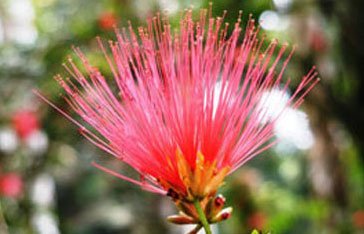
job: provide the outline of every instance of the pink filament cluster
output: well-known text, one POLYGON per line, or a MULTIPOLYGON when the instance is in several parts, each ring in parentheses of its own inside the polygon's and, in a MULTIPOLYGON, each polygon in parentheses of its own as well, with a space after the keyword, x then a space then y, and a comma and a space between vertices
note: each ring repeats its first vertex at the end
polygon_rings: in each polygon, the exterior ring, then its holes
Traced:
MULTIPOLYGON (((289 81, 282 83, 282 76, 293 51, 282 61, 287 45, 279 47, 277 41, 272 41, 267 48, 262 49, 264 40, 258 40, 258 30, 253 19, 249 19, 244 34, 241 25, 240 15, 233 29, 232 34, 228 34, 228 24, 224 22, 224 17, 212 18, 209 10, 201 10, 197 20, 193 20, 192 10, 186 10, 180 22, 179 30, 173 31, 167 19, 159 15, 147 21, 147 27, 139 27, 136 33, 130 25, 128 29, 116 30, 117 41, 108 43, 112 56, 104 46, 100 39, 98 41, 113 74, 113 81, 107 81, 97 68, 93 67, 77 47, 75 51, 87 72, 83 74, 70 59, 65 66, 71 77, 64 79, 57 75, 56 79, 68 95, 64 98, 71 107, 91 128, 89 129, 40 95, 46 101, 81 128, 81 133, 94 144, 134 168, 143 179, 138 181, 112 171, 97 164, 95 166, 107 172, 139 185, 148 190, 165 194, 167 189, 158 182, 166 181, 176 190, 186 190, 178 172, 176 154, 176 150, 180 150, 193 171, 196 164, 196 156, 199 151, 203 154, 207 163, 216 162, 217 170, 228 166, 232 172, 256 155, 272 146, 274 118, 262 123, 262 109, 258 107, 263 93, 275 89, 281 89, 283 94, 288 89, 289 81), (100 133, 95 135, 93 129, 100 133)), ((313 68, 301 81, 286 105, 295 108, 301 104, 305 95, 317 84, 316 73, 313 68)))

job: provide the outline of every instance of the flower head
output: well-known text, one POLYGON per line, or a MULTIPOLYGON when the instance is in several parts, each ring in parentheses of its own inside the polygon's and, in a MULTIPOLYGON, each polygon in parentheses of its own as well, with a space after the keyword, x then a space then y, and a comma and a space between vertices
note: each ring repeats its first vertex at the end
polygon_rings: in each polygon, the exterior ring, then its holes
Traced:
MULTIPOLYGON (((294 50, 283 60, 287 45, 279 47, 277 41, 273 40, 267 48, 263 49, 263 41, 258 40, 258 30, 253 19, 249 18, 245 31, 241 27, 240 15, 230 35, 228 31, 228 24, 224 22, 224 16, 213 18, 208 10, 201 10, 197 20, 193 20, 192 10, 186 10, 180 21, 180 30, 173 31, 166 17, 158 15, 148 20, 146 27, 139 27, 136 33, 130 25, 128 29, 116 30, 117 41, 108 43, 112 54, 111 57, 99 38, 98 41, 113 74, 113 80, 109 81, 93 66, 79 49, 75 47, 75 52, 81 60, 86 72, 82 73, 70 58, 65 67, 72 77, 64 79, 60 75, 55 78, 68 95, 64 98, 73 110, 80 116, 90 129, 74 119, 68 114, 40 96, 73 122, 80 127, 80 132, 94 144, 135 169, 141 176, 141 180, 134 180, 95 163, 96 167, 109 173, 136 184, 147 190, 171 196, 182 213, 169 218, 176 223, 201 223, 199 211, 195 206, 197 200, 206 216, 209 223, 220 221, 229 217, 232 209, 223 209, 224 198, 216 195, 217 190, 227 176, 253 157, 273 145, 274 123, 278 117, 268 118, 260 106, 262 97, 266 91, 281 89, 283 95, 288 89, 289 81, 282 83, 283 72, 294 50), (277 69, 279 62, 284 63, 277 69)), ((302 102, 303 98, 317 81, 314 68, 302 80, 287 102, 286 107, 297 108, 302 102)))

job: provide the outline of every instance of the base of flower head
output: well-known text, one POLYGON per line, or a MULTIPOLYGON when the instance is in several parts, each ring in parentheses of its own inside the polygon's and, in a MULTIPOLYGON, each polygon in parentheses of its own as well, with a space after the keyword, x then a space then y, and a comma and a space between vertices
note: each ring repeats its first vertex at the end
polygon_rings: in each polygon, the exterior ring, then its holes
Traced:
POLYGON ((167 190, 167 196, 170 196, 175 202, 182 200, 187 203, 189 202, 192 203, 197 199, 203 201, 208 197, 213 197, 216 193, 218 188, 224 183, 224 179, 229 172, 231 167, 227 166, 218 169, 216 160, 212 162, 206 160, 204 155, 198 150, 194 164, 193 166, 191 162, 187 161, 181 150, 177 149, 175 157, 178 175, 182 185, 180 188, 177 188, 172 184, 162 180, 158 180, 159 184, 167 190))
POLYGON ((179 214, 175 215, 168 216, 167 220, 172 223, 181 225, 186 224, 195 224, 198 226, 193 230, 199 230, 202 226, 202 221, 198 211, 195 204, 197 201, 200 208, 201 208, 208 223, 209 224, 217 223, 223 221, 227 219, 231 216, 233 209, 230 207, 224 208, 225 202, 225 198, 220 194, 216 196, 207 197, 201 200, 196 200, 195 202, 191 202, 184 200, 185 201, 178 200, 174 202, 179 210, 179 214))

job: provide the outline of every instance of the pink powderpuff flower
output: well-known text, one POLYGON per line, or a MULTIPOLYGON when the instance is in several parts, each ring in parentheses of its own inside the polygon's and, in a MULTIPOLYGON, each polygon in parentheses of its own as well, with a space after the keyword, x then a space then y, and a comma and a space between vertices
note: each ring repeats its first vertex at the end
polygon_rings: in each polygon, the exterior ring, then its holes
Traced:
MULTIPOLYGON (((210 10, 202 9, 197 20, 192 19, 193 10, 186 10, 181 18, 179 30, 172 30, 167 18, 158 14, 147 21, 146 27, 138 27, 136 34, 131 25, 126 29, 116 30, 116 41, 109 42, 110 54, 100 39, 98 41, 113 74, 113 80, 104 77, 89 61, 79 48, 75 48, 75 52, 82 62, 84 73, 70 58, 64 66, 71 77, 63 79, 59 74, 55 78, 67 94, 64 98, 72 109, 82 118, 82 122, 77 121, 65 111, 57 107, 36 91, 38 95, 79 127, 81 134, 97 146, 133 168, 140 174, 140 180, 130 178, 95 163, 96 167, 108 173, 138 185, 146 190, 170 196, 181 212, 177 215, 169 217, 169 221, 180 224, 197 223, 196 231, 207 223, 219 222, 230 217, 231 208, 223 208, 226 199, 216 194, 225 177, 258 154, 274 145, 274 123, 279 116, 272 118, 266 118, 267 112, 260 108, 262 95, 273 90, 282 90, 282 97, 289 90, 289 81, 283 81, 282 76, 294 49, 283 59, 288 46, 285 44, 280 47, 275 39, 263 50, 264 40, 258 40, 259 27, 255 26, 254 19, 249 18, 245 31, 241 27, 241 13, 230 34, 228 30, 228 23, 223 24, 226 11, 222 17, 213 18, 210 10)), ((285 105, 290 108, 296 108, 303 102, 303 98, 314 86, 318 81, 314 67, 301 81, 285 105)))

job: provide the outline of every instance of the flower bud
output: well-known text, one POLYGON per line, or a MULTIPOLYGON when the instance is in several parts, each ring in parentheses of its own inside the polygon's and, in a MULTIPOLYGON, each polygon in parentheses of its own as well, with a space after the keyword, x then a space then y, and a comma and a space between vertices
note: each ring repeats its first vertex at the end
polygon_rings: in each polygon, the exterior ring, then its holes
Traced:
POLYGON ((206 208, 206 213, 209 218, 212 217, 216 216, 223 208, 225 204, 225 200, 226 200, 224 196, 220 194, 215 197, 215 198, 210 200, 206 208))
POLYGON ((224 205, 226 200, 224 196, 220 194, 214 199, 214 204, 216 208, 222 208, 224 205))
POLYGON ((198 215, 195 208, 192 204, 183 202, 180 202, 176 203, 177 208, 182 212, 186 214, 188 216, 197 218, 198 216, 198 215))
POLYGON ((183 225, 184 224, 193 224, 199 222, 190 217, 182 214, 183 215, 172 215, 167 217, 167 220, 172 223, 177 224, 183 225))
POLYGON ((223 221, 231 217, 231 216, 233 209, 232 207, 227 207, 229 208, 226 208, 221 211, 210 220, 211 223, 215 223, 223 221))

